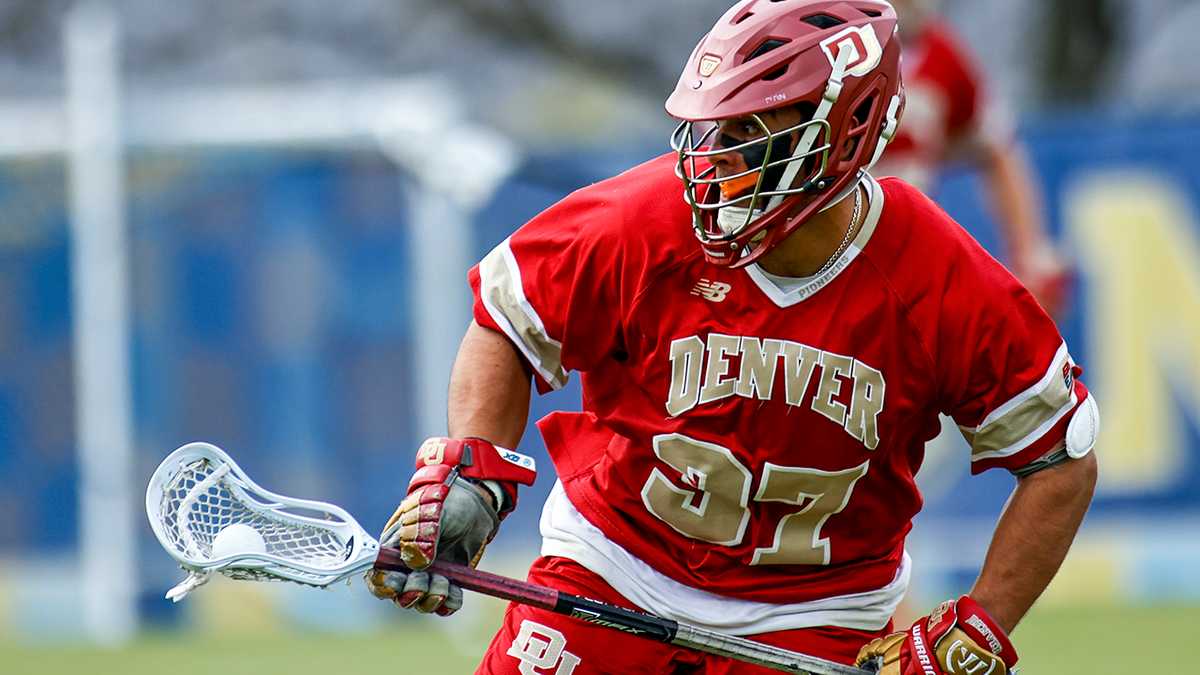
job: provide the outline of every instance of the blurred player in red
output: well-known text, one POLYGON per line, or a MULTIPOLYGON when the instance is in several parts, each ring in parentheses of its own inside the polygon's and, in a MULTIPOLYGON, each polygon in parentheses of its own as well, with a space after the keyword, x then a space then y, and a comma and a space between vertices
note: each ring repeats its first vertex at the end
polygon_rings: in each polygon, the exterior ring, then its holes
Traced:
MULTIPOLYGON (((542 511, 543 548, 528 579, 553 588, 845 663, 879 657, 889 673, 1002 673, 1017 661, 1007 637, 1060 566, 1091 498, 1097 409, 1052 321, 1027 291, 924 195, 897 178, 874 180, 866 171, 894 135, 903 107, 895 13, 880 0, 745 0, 729 10, 695 50, 665 108, 683 122, 672 138, 674 152, 574 193, 518 230, 471 271, 475 313, 451 375, 448 437, 424 443, 406 496, 380 539, 419 571, 437 557, 474 564, 533 474, 532 461, 514 451, 525 427, 532 386, 543 392, 562 387, 573 370, 582 378, 583 412, 553 414, 538 422, 559 479, 542 511), (939 431, 939 412, 952 415, 970 441, 973 472, 996 468, 1015 472, 1018 484, 992 535, 992 546, 971 594, 943 604, 907 631, 893 634, 891 616, 907 588, 911 567, 903 542, 922 501, 914 480, 926 442, 939 431)), ((667 645, 526 606, 512 605, 478 672, 503 674, 762 673, 764 669, 667 645)), ((373 594, 421 611, 448 614, 462 605, 462 592, 437 573, 374 571, 366 575, 373 594)))
POLYGON ((1043 201, 1009 114, 989 91, 985 77, 954 27, 935 11, 939 0, 897 0, 892 3, 897 11, 904 58, 902 62, 906 99, 905 122, 872 172, 878 176, 898 176, 931 196, 944 165, 961 161, 976 169, 1003 242, 1008 267, 1053 317, 1063 309, 1069 287, 1069 271, 1046 232, 1043 201))

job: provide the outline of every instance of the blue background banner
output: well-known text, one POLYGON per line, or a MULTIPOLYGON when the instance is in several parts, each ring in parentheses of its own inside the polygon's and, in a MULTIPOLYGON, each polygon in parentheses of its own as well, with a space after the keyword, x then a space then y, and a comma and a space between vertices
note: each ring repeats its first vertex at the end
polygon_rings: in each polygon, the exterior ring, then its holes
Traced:
MULTIPOLYGON (((186 441, 205 440, 226 448, 255 479, 273 491, 340 503, 370 529, 383 524, 404 491, 417 446, 413 418, 412 317, 404 182, 392 163, 374 154, 236 151, 175 156, 160 154, 130 157, 130 228, 133 289, 133 353, 138 485, 143 485, 161 458, 186 441)), ((1108 564, 1123 596, 1135 599, 1169 593, 1200 596, 1195 564, 1200 558, 1200 432, 1200 249, 1195 207, 1200 200, 1200 118, 1144 119, 1070 116, 1038 119, 1023 132, 1042 185, 1052 230, 1078 267, 1072 302, 1060 319, 1062 333, 1100 403, 1102 482, 1078 548, 1083 560, 1108 564)), ((76 548, 76 475, 73 424, 69 250, 62 166, 48 160, 0 165, 0 511, 0 550, 23 555, 68 554, 76 548)), ((935 595, 969 585, 1013 478, 1001 471, 970 478, 965 452, 932 456, 921 481, 929 498, 912 539, 914 552, 930 552, 920 592, 935 595)), ((477 215, 473 259, 478 259, 526 220, 577 187, 599 181, 667 149, 658 139, 632 148, 533 154, 477 215)), ((575 381, 563 390, 534 400, 522 452, 536 457, 543 472, 506 525, 495 547, 535 555, 540 502, 553 484, 551 465, 532 422, 554 409, 578 409, 579 395, 575 381)), ((1004 257, 972 174, 951 171, 937 195, 944 208, 999 257, 1004 257)), ((142 522, 144 611, 167 622, 174 612, 160 598, 180 575, 142 522)))

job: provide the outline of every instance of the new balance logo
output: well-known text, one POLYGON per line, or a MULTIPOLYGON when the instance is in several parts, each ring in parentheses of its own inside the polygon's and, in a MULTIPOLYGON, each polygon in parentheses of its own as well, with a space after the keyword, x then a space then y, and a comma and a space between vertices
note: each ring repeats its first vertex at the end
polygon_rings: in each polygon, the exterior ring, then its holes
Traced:
POLYGON ((714 302, 722 302, 726 297, 726 295, 732 288, 730 284, 721 282, 710 281, 706 279, 701 279, 692 290, 690 294, 701 296, 705 299, 714 302))

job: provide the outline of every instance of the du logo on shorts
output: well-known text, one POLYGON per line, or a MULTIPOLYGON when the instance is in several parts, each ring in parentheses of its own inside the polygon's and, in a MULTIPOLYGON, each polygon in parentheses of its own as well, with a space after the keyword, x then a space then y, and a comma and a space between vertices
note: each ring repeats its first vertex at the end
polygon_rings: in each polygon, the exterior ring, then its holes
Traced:
POLYGON ((564 651, 566 644, 566 638, 561 632, 527 619, 522 622, 519 633, 506 653, 520 660, 519 670, 524 675, 570 675, 580 662, 580 658, 569 652, 564 651), (546 671, 538 674, 535 669, 546 671))

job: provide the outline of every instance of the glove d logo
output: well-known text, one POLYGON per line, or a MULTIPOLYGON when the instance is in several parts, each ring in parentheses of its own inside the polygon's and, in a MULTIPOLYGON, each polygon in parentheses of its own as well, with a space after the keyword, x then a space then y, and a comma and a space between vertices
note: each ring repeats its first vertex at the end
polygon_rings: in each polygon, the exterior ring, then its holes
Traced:
POLYGON ((446 444, 445 440, 440 438, 430 438, 423 443, 419 449, 417 455, 418 459, 428 465, 438 465, 443 463, 446 444))
POLYGON ((554 675, 570 675, 580 662, 579 658, 573 654, 565 651, 566 639, 561 632, 527 619, 522 622, 519 633, 506 653, 520 660, 519 670, 524 675, 540 675, 534 669, 545 670, 555 668, 554 675))
POLYGON ((946 601, 940 605, 929 615, 927 625, 930 629, 940 622, 946 613, 953 605, 953 601, 946 601))

